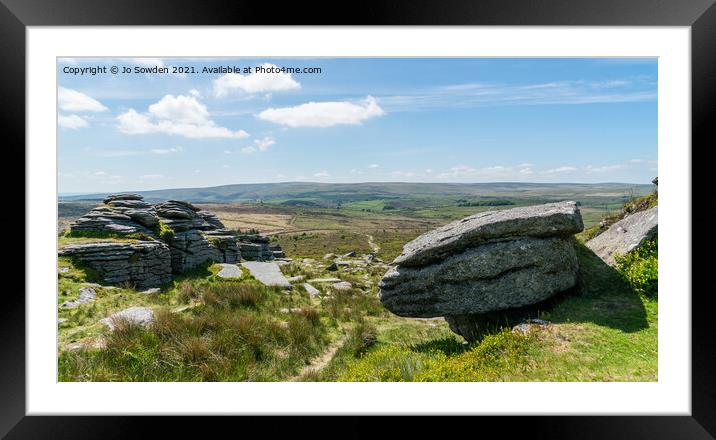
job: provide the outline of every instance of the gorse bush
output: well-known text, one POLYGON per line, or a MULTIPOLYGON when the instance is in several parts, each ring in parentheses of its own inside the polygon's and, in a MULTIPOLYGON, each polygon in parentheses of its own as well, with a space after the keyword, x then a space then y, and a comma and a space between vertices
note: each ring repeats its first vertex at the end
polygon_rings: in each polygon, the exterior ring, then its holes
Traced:
POLYGON ((658 298, 658 240, 654 239, 645 243, 623 256, 616 256, 617 269, 634 291, 643 296, 649 298, 658 298))

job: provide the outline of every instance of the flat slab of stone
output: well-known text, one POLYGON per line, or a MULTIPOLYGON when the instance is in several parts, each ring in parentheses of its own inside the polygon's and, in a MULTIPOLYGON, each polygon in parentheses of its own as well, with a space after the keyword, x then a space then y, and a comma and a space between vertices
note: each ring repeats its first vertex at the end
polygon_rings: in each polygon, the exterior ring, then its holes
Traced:
POLYGON ((583 230, 583 224, 579 208, 574 200, 495 211, 488 211, 464 218, 428 232, 418 237, 404 246, 402 254, 394 260, 394 264, 405 266, 420 266, 443 259, 444 257, 478 245, 485 240, 525 236, 536 237, 568 237, 583 230))
POLYGON ((321 295, 321 292, 309 283, 304 283, 303 286, 306 291, 312 296, 317 296, 321 295))
POLYGON ((317 278, 319 279, 314 279, 308 280, 308 282, 313 283, 332 283, 341 282, 342 280, 338 278, 317 278))
POLYGON ((615 256, 625 254, 641 245, 645 241, 654 237, 658 231, 658 205, 647 210, 634 213, 611 225, 608 229, 587 242, 586 246, 609 265, 616 265, 615 256))
POLYGON ((265 285, 269 286, 290 287, 292 286, 282 273, 278 264, 271 262, 250 261, 242 263, 242 266, 247 268, 250 272, 252 276, 265 285))
POLYGON ((108 326, 110 330, 114 330, 120 321, 124 321, 135 325, 148 326, 154 321, 154 314, 152 309, 144 307, 132 307, 116 313, 100 321, 102 323, 108 326))
POLYGON ((299 276, 295 276, 287 278, 287 280, 291 283, 297 283, 303 281, 305 277, 302 275, 297 275, 299 276))
POLYGON ((241 268, 235 264, 231 264, 223 263, 219 265, 223 268, 217 273, 217 277, 224 279, 234 279, 241 278, 243 274, 241 268))

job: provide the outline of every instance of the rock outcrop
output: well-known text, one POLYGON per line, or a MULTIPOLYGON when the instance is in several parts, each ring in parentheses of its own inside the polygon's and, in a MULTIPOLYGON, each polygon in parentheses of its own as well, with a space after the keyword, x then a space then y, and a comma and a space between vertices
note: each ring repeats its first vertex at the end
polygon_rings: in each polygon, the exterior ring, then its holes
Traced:
POLYGON ((590 240, 585 245, 605 262, 610 265, 616 265, 615 255, 623 255, 636 248, 646 241, 655 237, 658 231, 658 205, 649 209, 631 214, 613 224, 603 232, 590 240))
POLYGON ((380 298, 383 305, 397 315, 422 318, 444 316, 453 330, 470 341, 476 335, 477 315, 538 303, 575 285, 578 266, 572 235, 583 230, 581 215, 575 202, 561 202, 497 211, 489 211, 465 218, 429 232, 406 244, 401 255, 394 260, 393 264, 380 283, 380 298))
MULTIPOLYGON (((138 288, 155 287, 171 280, 171 273, 181 273, 210 261, 233 264, 239 262, 242 256, 239 241, 221 222, 215 214, 204 211, 188 202, 175 200, 154 204, 144 201, 142 196, 137 194, 115 194, 103 199, 104 204, 93 209, 70 226, 70 232, 80 235, 101 235, 108 234, 140 239, 137 245, 126 243, 79 244, 64 248, 60 253, 79 259, 103 275, 105 282, 112 284, 127 282, 136 284, 138 288), (146 249, 155 249, 152 253, 146 249)), ((260 245, 257 254, 263 258, 266 254, 260 245)), ((260 237, 265 240, 268 247, 268 238, 260 237)))
POLYGON ((276 259, 274 252, 277 251, 281 251, 280 246, 271 245, 268 237, 256 234, 245 234, 243 235, 238 235, 239 247, 243 258, 250 261, 264 261, 276 259))
POLYGON ((136 243, 128 242, 105 242, 70 245, 60 248, 59 255, 73 258, 81 262, 90 268, 98 272, 105 282, 109 284, 129 284, 134 285, 139 289, 143 289, 158 286, 166 283, 172 280, 171 265, 171 254, 168 244, 158 241, 141 241, 136 243))

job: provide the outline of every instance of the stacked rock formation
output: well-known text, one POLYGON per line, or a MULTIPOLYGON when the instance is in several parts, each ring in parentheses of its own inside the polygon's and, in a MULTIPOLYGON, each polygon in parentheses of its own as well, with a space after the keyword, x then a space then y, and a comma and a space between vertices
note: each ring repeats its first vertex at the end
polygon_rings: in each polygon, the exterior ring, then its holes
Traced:
POLYGON ((572 235, 583 230, 581 215, 575 202, 561 202, 497 211, 490 211, 471 216, 426 233, 405 245, 402 254, 394 260, 392 266, 380 282, 380 300, 387 309, 400 316, 425 318, 444 316, 452 330, 470 341, 476 338, 481 314, 538 303, 575 285, 578 266, 572 235))
POLYGON ((109 242, 68 245, 60 250, 59 254, 63 256, 69 256, 81 261, 99 273, 107 284, 122 284, 127 283, 135 285, 138 289, 142 289, 162 285, 172 280, 171 266, 171 255, 168 245, 159 241, 143 241, 138 243, 109 242))
MULTIPOLYGON (((275 258, 274 251, 269 244, 269 239, 268 237, 255 234, 246 234, 237 236, 242 257, 247 260, 256 261, 260 261, 271 260, 275 258)), ((281 248, 273 248, 277 250, 281 248)))
POLYGON ((203 211, 187 202, 174 200, 153 204, 144 201, 142 196, 137 194, 115 194, 103 199, 104 204, 93 209, 70 226, 70 232, 89 235, 106 233, 138 239, 138 243, 126 242, 109 242, 71 245, 63 248, 59 254, 76 258, 101 273, 106 283, 115 284, 127 282, 135 284, 139 288, 155 287, 170 281, 173 273, 180 273, 209 261, 221 263, 235 263, 242 259, 238 241, 213 213, 203 211))

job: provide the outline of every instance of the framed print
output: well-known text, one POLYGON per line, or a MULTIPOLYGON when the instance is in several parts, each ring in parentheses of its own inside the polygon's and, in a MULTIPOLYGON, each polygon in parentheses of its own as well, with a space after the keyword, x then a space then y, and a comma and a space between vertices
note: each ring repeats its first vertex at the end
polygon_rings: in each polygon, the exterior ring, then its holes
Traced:
MULTIPOLYGON (((374 3, 324 22, 293 6, 272 12, 262 5, 152 2, 140 10, 125 4, 2 2, 3 120, 7 149, 25 164, 25 296, 7 294, 3 310, 2 433, 10 438, 46 435, 73 437, 86 428, 110 436, 139 425, 136 415, 354 415, 342 425, 354 436, 371 434, 363 417, 373 415, 471 415, 514 436, 538 430, 562 437, 585 431, 595 438, 649 437, 711 438, 716 430, 713 331, 708 319, 710 296, 692 287, 692 202, 692 146, 711 140, 716 8, 709 2, 663 2, 523 4, 511 11, 496 3, 455 1, 439 7, 420 2, 402 6, 374 3), (508 429, 498 414, 520 418, 508 429)), ((432 419, 412 418, 411 428, 420 432, 432 419)))

